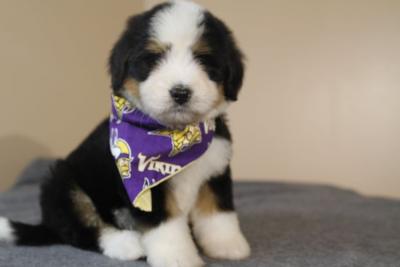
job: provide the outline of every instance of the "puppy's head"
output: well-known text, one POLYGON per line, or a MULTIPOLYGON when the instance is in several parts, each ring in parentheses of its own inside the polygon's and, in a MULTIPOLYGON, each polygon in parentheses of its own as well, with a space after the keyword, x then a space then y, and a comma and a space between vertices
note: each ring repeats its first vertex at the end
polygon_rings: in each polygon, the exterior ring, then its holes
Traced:
POLYGON ((112 88, 116 94, 122 95, 130 101, 138 108, 163 124, 170 127, 181 127, 187 124, 194 123, 217 116, 222 112, 230 101, 235 101, 242 83, 244 69, 242 61, 242 55, 235 43, 233 36, 224 23, 195 3, 180 0, 158 5, 151 10, 131 18, 127 24, 127 28, 113 48, 110 59, 110 70, 112 81, 112 88))

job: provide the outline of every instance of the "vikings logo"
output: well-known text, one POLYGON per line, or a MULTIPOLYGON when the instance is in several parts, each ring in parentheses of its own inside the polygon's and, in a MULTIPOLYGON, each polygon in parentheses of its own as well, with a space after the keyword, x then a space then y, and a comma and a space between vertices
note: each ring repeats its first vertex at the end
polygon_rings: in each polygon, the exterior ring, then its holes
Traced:
POLYGON ((127 179, 131 177, 131 163, 133 159, 131 153, 130 147, 128 143, 124 140, 120 138, 118 138, 118 133, 117 129, 112 129, 111 133, 110 144, 111 148, 111 152, 115 159, 116 159, 116 163, 118 170, 120 174, 123 179, 127 179))
POLYGON ((113 96, 113 101, 115 109, 116 109, 118 118, 117 117, 117 122, 120 122, 122 118, 123 114, 129 113, 133 111, 134 111, 134 107, 124 98, 114 95, 113 96))
POLYGON ((186 150, 195 144, 200 143, 202 139, 200 127, 199 125, 187 125, 184 130, 164 130, 149 132, 152 134, 169 137, 171 140, 172 145, 172 149, 169 155, 171 157, 186 150))

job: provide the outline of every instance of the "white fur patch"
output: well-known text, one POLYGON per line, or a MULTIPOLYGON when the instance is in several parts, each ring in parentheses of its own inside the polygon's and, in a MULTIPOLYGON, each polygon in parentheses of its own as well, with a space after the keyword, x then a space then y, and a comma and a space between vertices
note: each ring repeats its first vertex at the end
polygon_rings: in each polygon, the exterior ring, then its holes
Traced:
POLYGON ((203 217, 198 214, 193 214, 192 221, 193 219, 193 229, 195 237, 199 244, 203 249, 207 256, 214 258, 235 260, 247 258, 250 254, 250 248, 241 231, 236 213, 232 212, 225 212, 223 213, 216 213, 212 215, 203 217))
POLYGON ((0 218, 0 241, 13 242, 15 241, 14 231, 13 230, 9 220, 7 218, 1 217, 0 218))
POLYGON ((113 228, 109 227, 102 230, 99 239, 99 245, 104 255, 115 259, 124 260, 136 260, 144 256, 143 248, 140 243, 140 234, 134 231, 124 230, 120 230, 113 228))
POLYGON ((189 47, 194 44, 201 35, 204 29, 198 26, 202 22, 204 15, 204 9, 200 6, 190 1, 171 1, 172 6, 166 8, 162 10, 153 18, 151 26, 151 34, 157 38, 162 43, 178 45, 184 47, 189 47))
POLYGON ((215 137, 206 152, 196 161, 186 169, 182 171, 170 180, 170 184, 172 187, 176 201, 181 211, 187 215, 194 205, 197 198, 198 191, 200 187, 204 182, 212 177, 223 173, 228 165, 230 161, 232 153, 231 143, 225 139, 215 137))
POLYGON ((187 221, 185 217, 179 217, 161 224, 157 227, 146 232, 143 236, 142 242, 144 246, 148 263, 153 267, 199 267, 204 265, 203 261, 199 256, 196 248, 191 236, 187 221))

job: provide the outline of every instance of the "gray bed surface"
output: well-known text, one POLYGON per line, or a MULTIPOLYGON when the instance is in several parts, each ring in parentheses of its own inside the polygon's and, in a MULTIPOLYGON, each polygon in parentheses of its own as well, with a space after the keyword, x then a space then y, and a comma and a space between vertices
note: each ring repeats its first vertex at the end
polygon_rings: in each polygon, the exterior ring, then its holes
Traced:
MULTIPOLYGON (((252 256, 248 259, 240 262, 206 260, 207 266, 274 267, 339 267, 352 266, 375 267, 400 267, 400 201, 387 199, 366 197, 351 191, 328 186, 265 182, 267 183, 235 183, 235 200, 243 230, 252 247, 252 256)), ((96 253, 84 251, 67 246, 60 245, 48 247, 14 247, 7 244, 0 244, 0 267, 22 266, 39 267, 94 266, 98 267, 109 266, 127 266, 136 267, 149 266, 144 262, 123 262, 111 259, 96 253)), ((39 221, 40 213, 38 201, 39 183, 52 161, 48 160, 37 160, 27 167, 16 184, 10 191, 0 194, 0 215, 25 222, 35 223, 39 221)))

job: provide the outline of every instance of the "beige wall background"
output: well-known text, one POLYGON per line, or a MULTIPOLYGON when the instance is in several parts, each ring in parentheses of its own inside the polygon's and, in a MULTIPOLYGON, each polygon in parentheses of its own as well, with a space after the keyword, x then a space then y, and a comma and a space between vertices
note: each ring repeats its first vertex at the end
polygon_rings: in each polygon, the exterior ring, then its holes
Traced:
POLYGON ((36 157, 56 157, 63 156, 76 147, 95 125, 108 114, 109 107, 109 82, 106 63, 110 49, 124 26, 127 16, 143 10, 143 2, 126 0, 111 1, 107 0, 0 0, 0 7, 0 177, 0 190, 8 187, 26 164, 36 157))
MULTIPOLYGON (((251 179, 323 183, 352 188, 367 194, 400 197, 400 0, 367 1, 363 0, 333 1, 304 0, 300 1, 278 0, 252 1, 198 0, 228 23, 235 32, 239 43, 247 55, 247 76, 240 100, 231 107, 230 114, 232 129, 235 138, 233 168, 235 179, 251 179)), ((38 156, 62 156, 72 149, 108 111, 108 79, 105 65, 109 50, 122 28, 123 23, 128 15, 158 2, 153 0, 135 1, 62 1, 10 1, 0 1, 0 70, 3 86, 0 90, 0 183, 3 188, 29 160, 38 156)))

